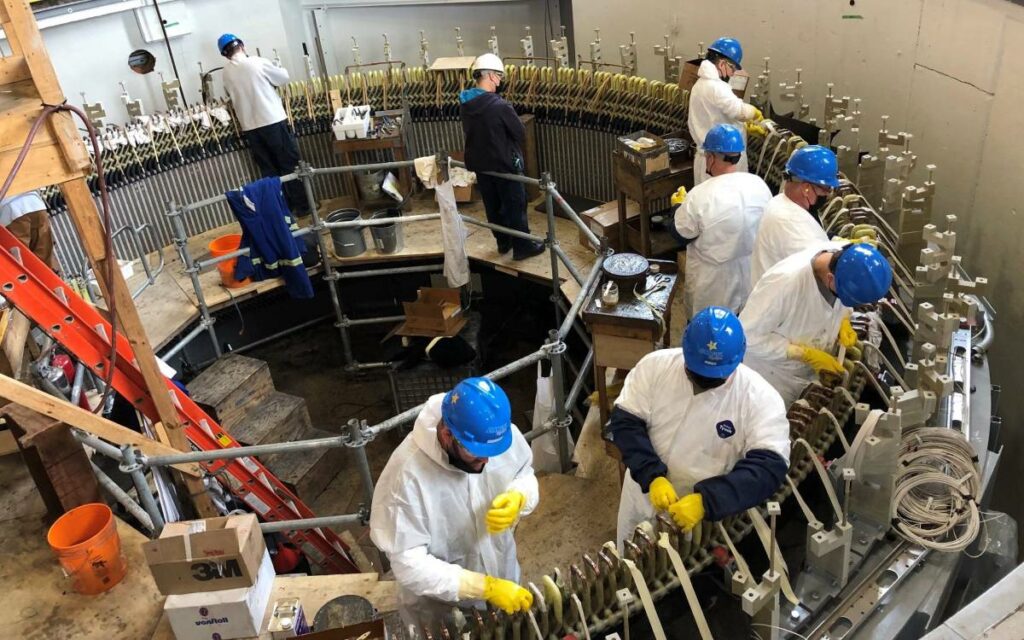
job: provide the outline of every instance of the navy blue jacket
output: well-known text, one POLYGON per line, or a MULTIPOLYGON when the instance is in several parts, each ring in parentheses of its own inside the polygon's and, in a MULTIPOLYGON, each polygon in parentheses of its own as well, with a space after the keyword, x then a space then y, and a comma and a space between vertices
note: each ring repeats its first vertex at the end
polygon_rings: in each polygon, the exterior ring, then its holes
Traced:
POLYGON ((292 231, 297 229, 283 196, 280 177, 267 177, 244 186, 241 191, 233 190, 225 193, 228 203, 242 227, 241 248, 250 248, 250 254, 237 257, 234 277, 240 280, 251 277, 258 281, 282 276, 289 294, 294 298, 313 298, 312 284, 301 259, 306 247, 303 239, 292 237, 292 231))
POLYGON ((510 173, 522 173, 524 165, 522 149, 526 141, 525 128, 511 104, 496 94, 476 88, 460 92, 460 113, 465 139, 465 164, 470 171, 486 171, 510 173))

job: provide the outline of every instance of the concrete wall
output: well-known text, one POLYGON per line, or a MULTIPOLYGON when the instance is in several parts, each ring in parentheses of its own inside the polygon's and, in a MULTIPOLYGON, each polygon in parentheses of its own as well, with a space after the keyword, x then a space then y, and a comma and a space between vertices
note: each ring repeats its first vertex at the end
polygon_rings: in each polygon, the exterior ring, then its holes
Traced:
MULTIPOLYGON (((1024 288, 1017 281, 1024 248, 1024 219, 1018 213, 1024 205, 1024 151, 1019 141, 1019 113, 1024 100, 1024 7, 1002 0, 864 0, 825 2, 818 0, 719 0, 715 2, 648 0, 591 0, 573 3, 577 51, 586 53, 595 28, 600 28, 606 57, 634 31, 642 44, 639 69, 646 77, 662 78, 662 61, 650 48, 666 35, 689 59, 701 40, 707 44, 720 35, 736 36, 744 44, 746 68, 756 75, 765 56, 770 56, 774 82, 792 82, 799 66, 813 114, 820 118, 826 81, 835 83, 835 94, 862 98, 864 145, 872 149, 882 114, 890 115, 889 130, 908 130, 915 135, 912 147, 920 155, 920 165, 937 164, 937 216, 953 213, 959 216, 960 251, 970 272, 990 278, 990 298, 998 310, 997 339, 992 355, 994 381, 1015 390, 1014 376, 1024 358, 1024 342, 1015 331, 1024 321, 1024 288)), ((1005 419, 1002 483, 997 490, 996 508, 1009 511, 1018 521, 1024 521, 1024 504, 1014 486, 1024 458, 1024 395, 1011 392, 1002 395, 1001 412, 1005 419)))
MULTIPOLYGON (((545 55, 545 0, 514 0, 497 2, 332 9, 327 12, 326 29, 333 54, 328 61, 329 70, 334 74, 353 63, 351 35, 358 38, 363 62, 383 60, 383 33, 389 33, 393 58, 419 65, 419 30, 423 29, 429 42, 431 58, 456 55, 454 27, 461 26, 467 56, 485 52, 490 25, 495 25, 503 55, 520 55, 519 39, 523 36, 525 24, 532 27, 537 55, 545 55)), ((165 109, 158 72, 163 72, 166 81, 174 78, 164 42, 144 43, 134 12, 130 11, 44 29, 43 36, 66 95, 78 104, 84 91, 89 102, 102 101, 108 114, 108 123, 121 123, 128 119, 120 98, 122 81, 133 98, 141 98, 148 113, 165 109), (144 76, 132 72, 126 64, 129 53, 138 48, 146 48, 158 58, 154 72, 144 76)), ((199 61, 205 71, 223 64, 214 44, 222 32, 233 32, 244 39, 251 54, 259 53, 270 58, 275 48, 294 79, 304 79, 306 73, 302 55, 302 42, 306 42, 312 55, 314 38, 311 10, 301 8, 300 0, 183 0, 191 14, 192 33, 170 40, 186 97, 190 103, 199 99, 199 61)), ((552 2, 551 19, 557 23, 557 2, 552 2)))

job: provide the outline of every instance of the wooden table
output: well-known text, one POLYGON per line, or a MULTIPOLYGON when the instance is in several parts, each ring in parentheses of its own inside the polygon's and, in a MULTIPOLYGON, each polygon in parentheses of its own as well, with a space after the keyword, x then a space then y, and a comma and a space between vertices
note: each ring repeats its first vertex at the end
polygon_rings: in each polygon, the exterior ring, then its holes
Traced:
MULTIPOLYGON (((649 306, 638 300, 622 301, 613 309, 606 309, 597 305, 598 295, 583 313, 583 319, 593 337, 595 385, 598 392, 601 426, 608 421, 606 373, 609 366, 623 371, 632 369, 642 357, 658 348, 669 346, 671 311, 677 280, 675 263, 658 261, 658 265, 665 279, 665 287, 646 296, 662 315, 664 328, 649 306)), ((645 284, 649 291, 655 283, 655 276, 649 275, 645 284)))
POLYGON ((642 175, 638 166, 618 153, 613 153, 613 175, 618 201, 618 211, 620 246, 629 247, 648 258, 675 249, 678 243, 666 232, 657 234, 652 240, 650 226, 651 205, 654 201, 669 197, 681 186, 691 187, 693 183, 693 164, 691 158, 672 162, 668 173, 653 178, 642 175), (636 201, 639 205, 639 230, 628 225, 626 212, 627 198, 636 201))
MULTIPOLYGON (((369 151, 390 150, 396 162, 408 160, 403 138, 400 134, 391 136, 375 138, 361 138, 338 140, 333 141, 334 154, 342 157, 344 167, 353 165, 351 154, 358 152, 369 151)), ((398 170, 399 184, 403 196, 407 198, 412 194, 412 170, 409 166, 398 170)), ((358 206, 361 199, 354 173, 349 172, 345 174, 345 179, 358 206)))

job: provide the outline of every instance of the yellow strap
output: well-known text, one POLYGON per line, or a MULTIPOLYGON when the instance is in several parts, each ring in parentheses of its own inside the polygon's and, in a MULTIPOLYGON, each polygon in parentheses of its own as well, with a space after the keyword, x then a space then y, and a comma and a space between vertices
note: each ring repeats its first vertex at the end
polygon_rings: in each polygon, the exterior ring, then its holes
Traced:
POLYGON ((640 599, 648 618, 655 640, 667 640, 666 636, 661 624, 651 596, 642 573, 632 560, 624 559, 623 561, 631 573, 640 599))
POLYGON ((781 568, 780 576, 781 580, 781 591, 788 601, 795 606, 799 605, 800 601, 793 590, 788 578, 788 570, 777 543, 771 547, 770 528, 756 508, 751 508, 747 511, 753 523, 756 532, 769 556, 774 555, 777 567, 781 568))

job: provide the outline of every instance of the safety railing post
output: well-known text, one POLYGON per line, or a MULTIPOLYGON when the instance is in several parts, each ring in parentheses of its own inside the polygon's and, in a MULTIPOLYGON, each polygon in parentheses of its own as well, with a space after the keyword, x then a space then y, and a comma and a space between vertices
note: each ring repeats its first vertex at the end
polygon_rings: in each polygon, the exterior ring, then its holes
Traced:
POLYGON ((368 430, 367 421, 354 418, 349 420, 346 426, 346 444, 353 452, 356 459, 357 469, 360 474, 365 503, 364 511, 368 514, 373 497, 374 485, 365 447, 371 440, 368 430))
POLYGON ((567 412, 564 382, 563 357, 567 348, 566 343, 562 341, 557 330, 549 331, 548 349, 551 365, 551 374, 554 398, 555 420, 555 426, 557 430, 557 443, 560 469, 562 473, 567 473, 571 465, 571 453, 569 445, 569 427, 572 421, 567 412))
POLYGON ((164 526, 163 518, 145 476, 145 467, 138 462, 134 448, 130 445, 122 445, 121 452, 123 461, 119 468, 122 472, 130 474, 135 486, 141 505, 151 519, 155 536, 159 536, 164 526))
POLYGON ((558 242, 555 231, 554 203, 552 193, 555 186, 548 172, 543 172, 540 182, 540 188, 544 193, 548 227, 547 234, 547 242, 551 265, 551 274, 552 290, 551 303, 554 313, 556 327, 561 326, 561 311, 558 304, 561 297, 560 281, 558 273, 558 267, 559 259, 557 254, 558 248, 558 242))
POLYGON ((297 173, 303 185, 312 220, 312 227, 316 236, 324 273, 323 277, 327 282, 332 304, 336 318, 335 326, 338 328, 342 344, 345 361, 347 368, 353 366, 354 362, 347 320, 344 314, 336 284, 337 275, 331 265, 326 241, 322 233, 324 226, 319 216, 318 209, 312 186, 312 179, 315 174, 311 166, 306 161, 301 161, 297 173))
POLYGON ((213 347, 216 357, 220 357, 222 352, 214 325, 215 320, 211 314, 203 293, 199 275, 199 269, 194 260, 188 247, 188 236, 183 219, 183 212, 173 200, 169 205, 168 217, 170 218, 174 232, 174 240, 186 271, 189 275, 196 297, 202 320, 205 325, 213 347))

